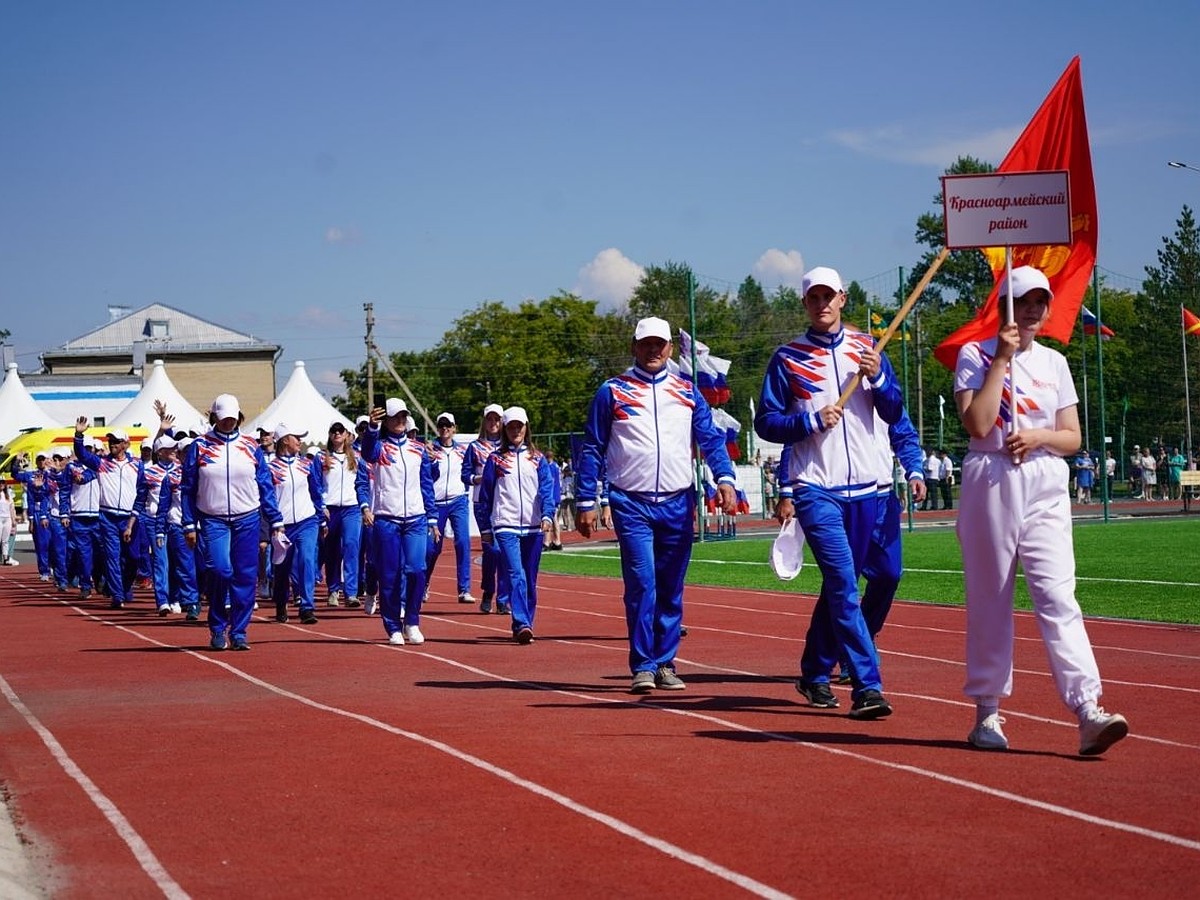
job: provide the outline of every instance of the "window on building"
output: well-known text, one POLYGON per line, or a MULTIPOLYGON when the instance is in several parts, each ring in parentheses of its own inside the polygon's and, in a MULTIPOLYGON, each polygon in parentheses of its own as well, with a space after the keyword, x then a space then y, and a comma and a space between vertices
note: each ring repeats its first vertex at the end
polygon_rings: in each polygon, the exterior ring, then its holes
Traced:
POLYGON ((169 324, 168 320, 162 319, 151 319, 147 321, 146 331, 146 335, 151 338, 167 338, 169 335, 169 324))

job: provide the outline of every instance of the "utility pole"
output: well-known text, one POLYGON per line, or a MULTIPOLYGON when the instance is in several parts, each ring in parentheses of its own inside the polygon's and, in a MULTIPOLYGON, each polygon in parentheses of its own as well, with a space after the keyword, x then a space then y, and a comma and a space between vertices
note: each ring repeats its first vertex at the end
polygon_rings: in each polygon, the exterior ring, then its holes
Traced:
POLYGON ((374 345, 373 336, 374 319, 373 310, 373 303, 367 302, 363 304, 366 315, 366 334, 365 338, 366 350, 366 411, 370 413, 374 400, 374 362, 373 349, 374 345))
POLYGON ((924 429, 923 358, 922 338, 922 333, 919 316, 914 315, 915 362, 916 373, 917 411, 917 429, 921 445, 924 449, 926 445, 924 429))

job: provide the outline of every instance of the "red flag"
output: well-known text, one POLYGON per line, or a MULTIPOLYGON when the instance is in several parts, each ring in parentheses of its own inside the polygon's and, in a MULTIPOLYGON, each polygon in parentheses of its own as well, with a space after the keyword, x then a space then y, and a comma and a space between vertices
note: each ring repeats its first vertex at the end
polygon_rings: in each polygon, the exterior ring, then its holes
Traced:
MULTIPOLYGON (((1054 296, 1049 315, 1039 334, 1069 343, 1096 260, 1098 216, 1078 57, 1074 58, 996 171, 1069 171, 1072 241, 1070 246, 1022 246, 1013 248, 1013 267, 1028 265, 1041 269, 1048 277, 1054 296)), ((968 342, 987 339, 996 335, 999 325, 998 291, 1004 275, 1004 249, 991 248, 984 251, 995 274, 996 284, 974 319, 952 334, 935 349, 934 356, 944 365, 954 370, 960 348, 968 342)))
POLYGON ((1200 318, 1181 306, 1182 314, 1182 322, 1184 334, 1200 334, 1200 318))

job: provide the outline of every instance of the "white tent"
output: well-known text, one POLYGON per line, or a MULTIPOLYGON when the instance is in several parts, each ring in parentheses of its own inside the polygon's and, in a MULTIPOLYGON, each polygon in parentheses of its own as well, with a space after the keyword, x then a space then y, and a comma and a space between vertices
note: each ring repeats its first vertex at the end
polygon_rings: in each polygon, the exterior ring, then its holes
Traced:
POLYGON ((128 427, 140 425, 148 430, 152 436, 158 430, 159 418, 154 405, 157 400, 164 401, 168 414, 174 416, 173 428, 177 430, 192 431, 203 434, 209 428, 207 417, 194 408, 175 387, 166 372, 163 360, 154 360, 152 370, 138 395, 115 417, 108 424, 114 427, 128 427))
POLYGON ((10 363, 0 390, 0 444, 7 443, 24 430, 42 428, 60 428, 64 425, 48 414, 30 394, 19 378, 17 363, 10 363))
POLYGON ((354 424, 327 401, 313 385, 306 372, 304 361, 295 361, 293 372, 287 383, 276 398, 262 413, 246 424, 244 430, 252 434, 259 426, 273 428, 282 422, 299 431, 307 431, 308 435, 304 440, 305 444, 323 444, 327 438, 329 426, 336 421, 341 423, 353 434, 354 424))

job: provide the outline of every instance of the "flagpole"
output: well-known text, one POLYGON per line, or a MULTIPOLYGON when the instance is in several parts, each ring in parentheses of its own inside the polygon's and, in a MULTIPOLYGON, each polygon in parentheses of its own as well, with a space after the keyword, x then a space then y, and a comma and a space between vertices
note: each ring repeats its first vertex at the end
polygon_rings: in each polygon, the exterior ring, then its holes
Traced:
MULTIPOLYGON (((1093 267, 1094 300, 1097 323, 1096 335, 1097 365, 1098 370, 1097 383, 1099 410, 1099 425, 1101 433, 1102 448, 1107 450, 1106 409, 1105 404, 1103 354, 1103 336, 1101 328, 1102 318, 1098 267, 1093 267)), ((1105 479, 1102 491, 1103 517, 1105 522, 1109 522, 1110 489, 1107 474, 1107 456, 1100 458, 1099 466, 1103 467, 1101 475, 1105 479)))
MULTIPOLYGON (((1006 318, 1006 324, 1015 321, 1014 299, 1012 288, 1012 249, 1011 245, 1005 245, 1005 252, 1006 318)), ((1010 411, 1009 434, 1014 435, 1018 433, 1017 422, 1017 395, 1014 377, 1014 367, 1012 358, 1010 358, 1007 365, 1007 373, 1010 395, 1010 411)), ((1014 463, 1019 465, 1021 460, 1014 456, 1014 463)))
POLYGON ((1192 456, 1192 430, 1190 412, 1189 378, 1186 345, 1186 330, 1183 317, 1184 307, 1180 303, 1181 340, 1183 355, 1183 364, 1185 388, 1185 416, 1188 445, 1187 458, 1190 463, 1192 456))
MULTIPOLYGON (((1088 367, 1086 334, 1084 330, 1082 314, 1080 318, 1081 337, 1080 344, 1081 348, 1082 364, 1083 405, 1084 417, 1084 447, 1086 451, 1090 448, 1090 424, 1088 390, 1088 367)), ((1097 318, 1096 330, 1099 334, 1101 320, 1097 318)))

